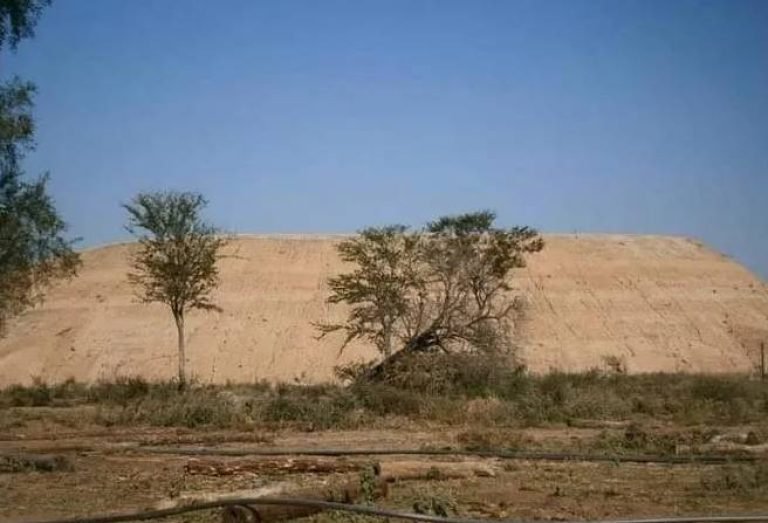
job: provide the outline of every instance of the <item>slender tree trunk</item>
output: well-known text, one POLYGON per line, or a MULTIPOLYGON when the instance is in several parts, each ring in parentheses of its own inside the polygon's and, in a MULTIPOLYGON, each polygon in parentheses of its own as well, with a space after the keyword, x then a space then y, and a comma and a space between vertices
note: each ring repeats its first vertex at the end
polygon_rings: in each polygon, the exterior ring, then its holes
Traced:
POLYGON ((388 360, 392 353, 392 325, 386 325, 384 331, 384 360, 388 360))
POLYGON ((179 389, 182 390, 186 387, 186 375, 185 364, 186 360, 185 351, 184 320, 183 312, 181 313, 174 314, 174 318, 176 323, 178 335, 178 369, 179 389))

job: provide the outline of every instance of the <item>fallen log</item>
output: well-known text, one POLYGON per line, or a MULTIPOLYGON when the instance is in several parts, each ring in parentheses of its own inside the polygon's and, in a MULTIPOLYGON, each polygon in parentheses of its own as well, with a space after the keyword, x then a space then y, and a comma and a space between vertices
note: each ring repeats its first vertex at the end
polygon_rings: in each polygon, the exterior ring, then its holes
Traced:
MULTIPOLYGON (((185 466, 185 472, 190 475, 221 476, 244 474, 266 475, 275 476, 306 473, 323 474, 357 472, 371 466, 371 462, 359 460, 344 460, 287 458, 283 459, 189 460, 185 466)), ((433 479, 459 479, 479 476, 484 477, 493 477, 496 473, 496 467, 492 462, 476 460, 453 462, 444 462, 425 460, 406 460, 404 461, 384 461, 374 465, 379 476, 387 481, 433 479)))
POLYGON ((478 461, 446 462, 413 461, 401 461, 381 462, 380 467, 380 475, 387 481, 416 480, 429 480, 462 479, 474 477, 495 477, 496 473, 495 464, 478 461))
POLYGON ((204 460, 196 459, 188 461, 185 466, 185 472, 190 475, 225 476, 243 474, 272 475, 281 475, 307 473, 323 474, 336 473, 346 473, 359 471, 370 465, 369 461, 355 460, 357 461, 346 460, 289 458, 287 459, 249 459, 227 460, 204 460))

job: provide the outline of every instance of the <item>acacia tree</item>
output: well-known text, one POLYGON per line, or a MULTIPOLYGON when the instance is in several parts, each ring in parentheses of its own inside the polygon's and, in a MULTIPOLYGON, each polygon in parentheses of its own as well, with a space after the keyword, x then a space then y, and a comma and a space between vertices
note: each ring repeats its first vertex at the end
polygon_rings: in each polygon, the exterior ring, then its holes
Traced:
POLYGON ((178 377, 180 389, 186 386, 184 321, 186 312, 192 309, 209 310, 221 310, 211 300, 211 293, 219 284, 217 261, 227 240, 217 235, 217 230, 201 218, 201 212, 208 203, 200 194, 187 192, 158 192, 138 194, 131 203, 123 206, 129 214, 128 231, 137 236, 139 245, 132 257, 132 271, 128 275, 129 282, 135 286, 137 295, 143 303, 156 302, 166 304, 170 309, 177 328, 178 338, 178 377))
POLYGON ((543 240, 535 230, 528 227, 498 228, 493 225, 496 215, 489 211, 443 217, 414 232, 402 226, 364 229, 357 237, 341 242, 337 248, 343 260, 357 265, 352 271, 329 279, 329 303, 343 303, 351 306, 346 322, 316 325, 322 336, 338 331, 347 333, 342 348, 358 337, 375 343, 385 362, 394 355, 393 344, 396 340, 402 353, 441 350, 447 352, 463 347, 472 350, 497 348, 506 342, 505 335, 520 303, 511 293, 508 278, 511 270, 525 265, 525 255, 543 249, 543 240))
POLYGON ((358 237, 340 243, 337 248, 342 260, 358 265, 353 271, 330 279, 328 283, 332 293, 327 301, 334 304, 345 303, 352 305, 348 320, 345 324, 316 324, 322 335, 341 330, 347 333, 342 349, 355 338, 364 338, 373 343, 386 359, 392 355, 397 323, 408 315, 409 297, 408 290, 418 286, 417 270, 420 236, 401 225, 378 228, 368 228, 360 232, 358 237))

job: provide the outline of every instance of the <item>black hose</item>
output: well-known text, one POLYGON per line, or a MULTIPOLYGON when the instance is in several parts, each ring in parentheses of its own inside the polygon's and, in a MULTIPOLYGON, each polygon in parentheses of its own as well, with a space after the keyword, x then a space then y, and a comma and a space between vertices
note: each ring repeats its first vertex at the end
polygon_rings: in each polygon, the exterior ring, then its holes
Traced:
POLYGON ((701 464, 721 464, 735 462, 749 463, 757 461, 757 457, 749 455, 676 455, 672 456, 654 455, 620 455, 542 452, 508 451, 460 450, 440 449, 435 450, 415 449, 356 449, 258 448, 169 447, 138 447, 136 451, 161 454, 228 456, 285 456, 289 455, 334 457, 343 456, 406 455, 445 456, 470 456, 516 460, 559 461, 580 461, 632 463, 701 464))
MULTIPOLYGON (((212 501, 165 509, 86 517, 24 521, 17 521, 11 523, 116 523, 164 518, 190 512, 237 506, 266 505, 294 506, 315 508, 323 510, 336 510, 376 516, 390 517, 399 519, 431 523, 488 523, 492 521, 500 523, 521 523, 513 520, 478 520, 409 513, 367 506, 299 498, 263 497, 259 498, 243 498, 212 501)), ((768 514, 757 514, 753 515, 732 515, 688 517, 611 520, 597 521, 593 523, 731 523, 764 522, 768 521, 768 514)))

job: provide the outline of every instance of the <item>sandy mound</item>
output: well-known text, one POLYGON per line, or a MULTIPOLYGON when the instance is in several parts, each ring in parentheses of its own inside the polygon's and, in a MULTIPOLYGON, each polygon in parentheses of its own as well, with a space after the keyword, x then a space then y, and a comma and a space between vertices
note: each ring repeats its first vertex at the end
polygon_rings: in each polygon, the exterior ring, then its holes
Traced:
MULTIPOLYGON (((605 358, 612 355, 623 361, 630 372, 683 370, 717 372, 750 371, 754 366, 759 340, 768 340, 768 291, 762 281, 730 259, 688 239, 653 236, 591 235, 569 236, 548 236, 545 250, 531 258, 529 267, 516 273, 514 283, 526 297, 527 313, 520 331, 522 353, 530 369, 544 371, 553 368, 576 370, 605 366, 605 358)), ((343 310, 325 304, 325 279, 343 268, 334 251, 335 236, 242 236, 232 245, 237 255, 222 261, 222 285, 217 297, 222 313, 192 313, 187 321, 189 369, 201 382, 269 380, 316 382, 331 379, 334 365, 376 355, 372 347, 351 344, 340 357, 338 336, 318 341, 310 322, 343 318, 343 310)), ((86 251, 80 277, 51 291, 45 305, 15 320, 0 345, 0 384, 31 381, 36 375, 51 382, 71 377, 87 381, 139 374, 153 379, 173 377, 176 368, 175 331, 169 311, 162 306, 137 304, 125 279, 129 245, 116 245, 86 251)))

